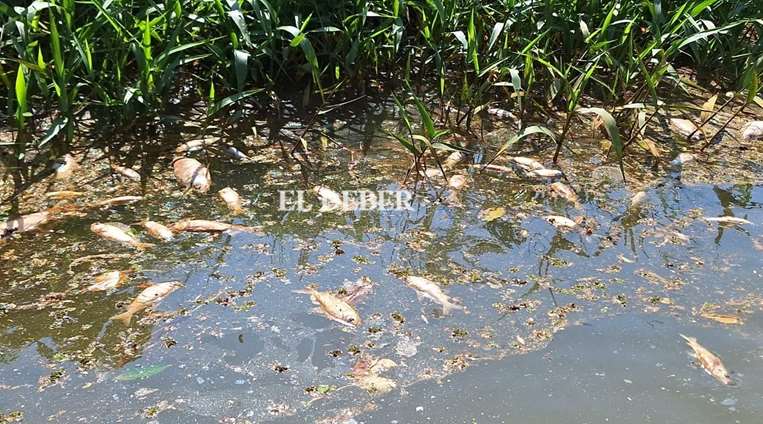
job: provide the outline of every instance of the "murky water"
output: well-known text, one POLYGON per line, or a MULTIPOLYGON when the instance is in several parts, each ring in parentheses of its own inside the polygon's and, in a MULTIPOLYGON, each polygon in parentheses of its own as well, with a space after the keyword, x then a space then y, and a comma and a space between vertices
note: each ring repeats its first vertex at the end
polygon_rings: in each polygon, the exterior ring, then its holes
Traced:
MULTIPOLYGON (((763 414, 762 311, 763 185, 695 185, 681 182, 676 170, 647 188, 647 201, 641 209, 628 209, 629 194, 608 166, 571 180, 583 200, 579 207, 550 195, 546 184, 495 175, 469 173, 467 189, 454 193, 442 186, 422 186, 408 211, 280 212, 278 190, 306 190, 319 183, 337 190, 400 190, 409 160, 401 148, 378 136, 377 127, 333 134, 346 148, 314 153, 315 171, 306 175, 278 160, 239 165, 212 156, 213 193, 181 196, 170 174, 159 173, 149 182, 144 202, 88 212, 51 223, 42 234, 20 236, 4 245, 0 305, 0 412, 21 411, 27 422, 311 422, 330 417, 326 422, 573 422, 759 422, 763 414), (185 234, 142 253, 92 236, 90 223, 110 221, 134 224, 148 217, 168 223, 188 216, 263 227, 264 233, 185 234), (333 292, 364 277, 373 281, 373 291, 355 304, 364 322, 358 329, 350 329, 313 312, 309 296, 294 292, 310 284, 333 292), (185 284, 150 312, 141 312, 129 328, 111 319, 148 283, 178 280, 185 284), (694 336, 723 358, 736 385, 722 386, 693 364, 679 333, 694 336), (466 308, 445 315, 437 304, 417 296, 400 278, 406 273, 435 279, 466 308), (390 359, 397 365, 378 374, 390 386, 376 392, 359 387, 352 371, 361 358, 390 359), (111 293, 82 292, 98 271, 132 270, 129 284, 111 293), (248 202, 246 214, 232 218, 214 192, 225 186, 235 187, 248 202), (550 214, 585 218, 576 230, 558 230, 541 217, 550 214), (720 225, 701 218, 729 215, 747 219, 753 224, 720 225), (709 310, 738 317, 742 324, 726 324, 704 317, 709 310), (485 210, 502 207, 507 213, 489 222, 485 210)), ((100 191, 114 183, 90 178, 91 197, 140 193, 140 187, 122 182, 110 195, 100 191)))

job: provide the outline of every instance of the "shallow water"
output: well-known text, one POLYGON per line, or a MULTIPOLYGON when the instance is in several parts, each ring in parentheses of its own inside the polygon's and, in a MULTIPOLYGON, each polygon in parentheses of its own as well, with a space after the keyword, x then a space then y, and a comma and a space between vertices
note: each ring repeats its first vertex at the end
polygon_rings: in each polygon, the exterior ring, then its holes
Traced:
MULTIPOLYGON (((148 186, 145 202, 87 213, 52 223, 41 234, 23 235, 1 247, 3 257, 0 332, 0 411, 21 411, 28 422, 248 422, 311 422, 332 416, 336 422, 448 422, 582 422, 757 422, 762 413, 763 373, 761 262, 763 186, 753 184, 683 184, 676 169, 648 187, 645 207, 628 210, 629 193, 606 166, 571 181, 583 199, 580 208, 550 196, 546 184, 487 174, 469 174, 469 188, 454 194, 442 186, 422 186, 408 211, 279 212, 277 190, 308 189, 319 182, 336 190, 400 190, 408 160, 402 149, 380 138, 373 128, 334 133, 349 149, 317 153, 316 170, 305 175, 281 163, 236 164, 212 156, 213 190, 209 195, 181 195, 168 173, 158 173, 148 186), (132 224, 148 217, 166 223, 189 216, 263 227, 264 233, 185 234, 143 253, 95 237, 87 230, 92 222, 113 221, 132 224), (309 296, 293 292, 311 284, 332 291, 366 276, 374 283, 373 292, 356 304, 364 323, 352 330, 313 312, 309 296), (180 280, 186 285, 157 306, 154 314, 142 312, 129 328, 110 320, 149 282, 180 280), (392 359, 398 366, 381 374, 398 386, 388 393, 369 393, 354 385, 350 373, 361 356, 392 359), (723 387, 693 364, 678 333, 694 336, 724 359, 736 384, 723 387), (418 297, 398 276, 399 272, 430 276, 467 308, 445 316, 436 304, 418 297), (80 293, 95 273, 114 269, 134 269, 129 284, 112 293, 80 293), (249 202, 245 215, 231 218, 214 191, 231 185, 249 202), (559 231, 540 217, 551 214, 586 218, 582 230, 559 231), (703 306, 739 316, 743 325, 726 325, 700 316, 703 306), (753 225, 720 226, 701 217, 732 215, 750 220, 753 225), (507 215, 486 223, 480 211, 504 206, 507 215), (70 267, 73 260, 100 253, 114 256, 81 261, 70 267)), ((135 194, 139 187, 120 184, 112 195, 135 194)), ((92 196, 108 197, 93 189, 92 196)))

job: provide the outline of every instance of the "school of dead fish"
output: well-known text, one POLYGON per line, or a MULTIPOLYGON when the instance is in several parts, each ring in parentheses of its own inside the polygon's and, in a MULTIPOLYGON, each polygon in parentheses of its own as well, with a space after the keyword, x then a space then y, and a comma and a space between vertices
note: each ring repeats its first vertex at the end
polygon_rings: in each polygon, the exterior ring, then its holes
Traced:
MULTIPOLYGON (((349 285, 344 294, 309 287, 296 292, 307 294, 319 313, 331 320, 350 328, 357 328, 364 322, 354 304, 370 292, 373 285, 369 279, 349 285)), ((576 208, 581 208, 581 201, 575 190, 560 181, 565 175, 559 170, 547 168, 535 159, 517 156, 508 158, 508 166, 494 164, 482 165, 469 165, 469 168, 506 174, 518 173, 521 177, 547 181, 551 195, 563 199, 576 208)), ((140 223, 148 235, 159 241, 172 242, 178 232, 213 232, 236 231, 261 232, 258 228, 200 219, 184 219, 169 225, 146 219, 140 223)), ((353 369, 352 377, 357 385, 371 392, 386 392, 395 387, 395 382, 379 374, 397 365, 391 360, 362 357, 353 369)), ((212 184, 211 172, 196 159, 179 156, 172 161, 174 174, 180 186, 189 191, 208 192, 212 184)), ((426 299, 440 306, 444 316, 455 310, 466 311, 461 302, 446 294, 441 285, 424 277, 409 275, 402 278, 402 284, 414 290, 419 299, 426 299)), ((180 282, 173 281, 149 285, 122 312, 111 319, 129 325, 134 315, 157 304, 183 286, 180 282)), ((5 220, 2 237, 35 230, 54 219, 66 215, 66 211, 54 208, 5 220)), ((691 348, 697 364, 722 384, 733 384, 729 374, 720 358, 704 347, 695 338, 681 335, 691 348)), ((151 248, 153 244, 141 241, 128 226, 118 223, 93 223, 89 229, 99 237, 140 250, 151 248)), ((128 271, 107 271, 95 276, 85 291, 113 291, 129 281, 128 271)), ((340 194, 324 186, 317 186, 312 190, 323 202, 322 212, 336 210, 348 211, 356 206, 344 203, 340 194)), ((233 216, 245 211, 241 196, 231 186, 218 190, 218 195, 233 216)), ((694 141, 701 139, 704 135, 691 120, 674 118, 669 121, 675 132, 694 141)), ((79 167, 73 156, 66 154, 54 167, 56 180, 69 180, 79 167)), ((119 196, 97 202, 91 206, 107 208, 144 201, 142 196, 119 196)), ((752 121, 740 129, 744 140, 755 140, 763 138, 763 121, 752 121)), ((214 139, 201 139, 182 144, 175 151, 179 155, 213 146, 218 142, 214 139)), ((543 220, 560 229, 572 229, 580 225, 576 221, 561 215, 546 215, 543 220)), ((727 216, 702 218, 707 222, 723 225, 753 225, 748 219, 727 216)), ((142 177, 136 170, 112 163, 112 172, 131 181, 142 182, 142 177)), ((83 192, 67 190, 47 193, 46 197, 53 200, 67 200, 85 196, 83 192)), ((443 163, 444 169, 451 170, 468 159, 463 152, 454 152, 443 163)), ((447 181, 447 186, 456 192, 467 185, 467 176, 454 173, 447 181)), ((647 200, 647 192, 639 191, 630 198, 628 209, 640 208, 647 200)), ((703 316, 727 324, 738 323, 735 318, 707 311, 703 316)), ((251 159, 233 146, 226 146, 222 150, 235 159, 246 161, 251 159)), ((694 159, 693 154, 681 153, 670 164, 680 166, 694 159)), ((505 211, 498 208, 482 219, 493 220, 505 215, 505 211)), ((439 171, 430 170, 428 176, 439 175, 439 171)))

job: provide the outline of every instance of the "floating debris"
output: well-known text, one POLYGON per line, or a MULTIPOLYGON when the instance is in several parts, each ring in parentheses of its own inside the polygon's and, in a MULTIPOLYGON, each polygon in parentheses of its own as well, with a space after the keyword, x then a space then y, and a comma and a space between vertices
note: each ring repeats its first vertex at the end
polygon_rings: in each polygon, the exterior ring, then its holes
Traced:
POLYGON ((465 175, 456 174, 451 176, 448 180, 448 186, 453 189, 458 190, 459 190, 466 186, 467 181, 465 175))
POLYGON ((45 194, 46 198, 54 200, 64 200, 71 199, 83 196, 86 194, 84 192, 70 191, 64 191, 57 191, 49 192, 45 194))
POLYGON ((146 230, 149 235, 157 239, 165 241, 170 241, 174 239, 174 234, 171 229, 160 223, 153 221, 147 220, 140 223, 146 230))
POLYGON ((723 324, 730 325, 742 325, 742 320, 736 315, 719 313, 711 311, 704 310, 699 314, 704 318, 709 319, 723 324))
POLYGON ((108 207, 125 205, 138 202, 144 199, 142 196, 121 196, 97 202, 96 205, 100 207, 108 207))
POLYGON ((742 138, 745 140, 754 140, 763 138, 763 121, 751 121, 746 124, 742 129, 742 138))
POLYGON ((691 137, 690 141, 695 141, 703 139, 703 134, 693 122, 687 119, 677 118, 670 118, 670 125, 673 130, 674 131, 683 137, 689 139, 690 135, 691 137))
POLYGON ((575 228, 578 224, 571 219, 563 216, 553 215, 548 215, 543 217, 544 219, 552 225, 557 228, 575 228))
POLYGON ((406 276, 404 280, 409 287, 415 290, 419 298, 423 297, 441 305, 443 310, 443 315, 448 315, 452 309, 463 310, 463 306, 457 303, 455 299, 447 295, 440 287, 437 283, 422 277, 414 276, 406 276))
POLYGON ((507 211, 504 207, 498 207, 496 208, 490 208, 482 210, 479 215, 481 220, 485 222, 491 222, 496 220, 506 215, 507 211))
POLYGON ((105 291, 115 289, 122 285, 127 281, 128 275, 125 271, 108 271, 100 274, 94 277, 95 283, 86 288, 86 291, 105 291))
POLYGON ((205 194, 208 191, 211 185, 211 177, 208 169, 195 159, 189 158, 181 158, 175 160, 173 163, 174 173, 179 183, 187 189, 194 189, 205 194))
POLYGON ((233 215, 237 215, 243 212, 242 200, 238 193, 233 189, 229 187, 226 187, 218 191, 218 194, 225 203, 233 215))
POLYGON ((143 290, 128 306, 126 311, 110 318, 121 322, 125 325, 129 325, 133 316, 137 313, 147 308, 157 304, 177 289, 184 286, 181 282, 172 281, 153 285, 143 290))
POLYGON ((561 182, 553 182, 549 187, 552 193, 566 200, 571 203, 576 207, 580 207, 580 200, 574 190, 569 186, 561 182))
MULTIPOLYGON (((142 368, 134 369, 123 373, 114 378, 119 381, 127 381, 144 380, 154 376, 162 372, 171 366, 167 364, 165 365, 154 365, 142 368)), ((143 393, 141 397, 145 396, 151 392, 143 393)))
POLYGON ((55 171, 55 179, 64 181, 67 180, 73 175, 73 173, 79 166, 73 156, 69 154, 65 154, 54 167, 55 171))
POLYGON ((681 337, 686 340, 688 345, 693 349, 693 356, 701 367, 710 375, 722 384, 729 385, 733 383, 726 368, 719 357, 707 349, 698 342, 696 338, 687 336, 680 334, 681 337))
POLYGON ((309 294, 312 302, 318 306, 320 311, 328 318, 347 326, 355 328, 361 324, 361 317, 352 305, 335 295, 329 292, 321 292, 313 288, 307 288, 303 290, 297 290, 295 293, 309 294))
POLYGON ((93 223, 90 227, 91 231, 103 238, 127 244, 139 250, 143 250, 153 246, 152 244, 140 242, 137 238, 128 233, 129 228, 120 223, 93 223))
POLYGON ((114 172, 119 174, 129 179, 137 182, 141 182, 141 177, 139 173, 133 169, 114 164, 112 163, 111 168, 114 172))
POLYGON ((753 225, 753 223, 746 219, 730 216, 722 216, 720 217, 705 217, 704 220, 708 222, 712 222, 717 223, 723 225, 753 225))

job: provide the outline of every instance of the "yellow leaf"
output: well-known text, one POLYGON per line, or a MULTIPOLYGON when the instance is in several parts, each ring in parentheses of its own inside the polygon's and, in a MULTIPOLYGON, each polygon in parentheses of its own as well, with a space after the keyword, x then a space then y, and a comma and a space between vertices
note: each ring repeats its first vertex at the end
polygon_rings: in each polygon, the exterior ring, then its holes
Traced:
POLYGON ((501 207, 491 208, 481 211, 480 216, 483 221, 487 222, 491 222, 500 218, 504 216, 506 212, 505 208, 501 207))

